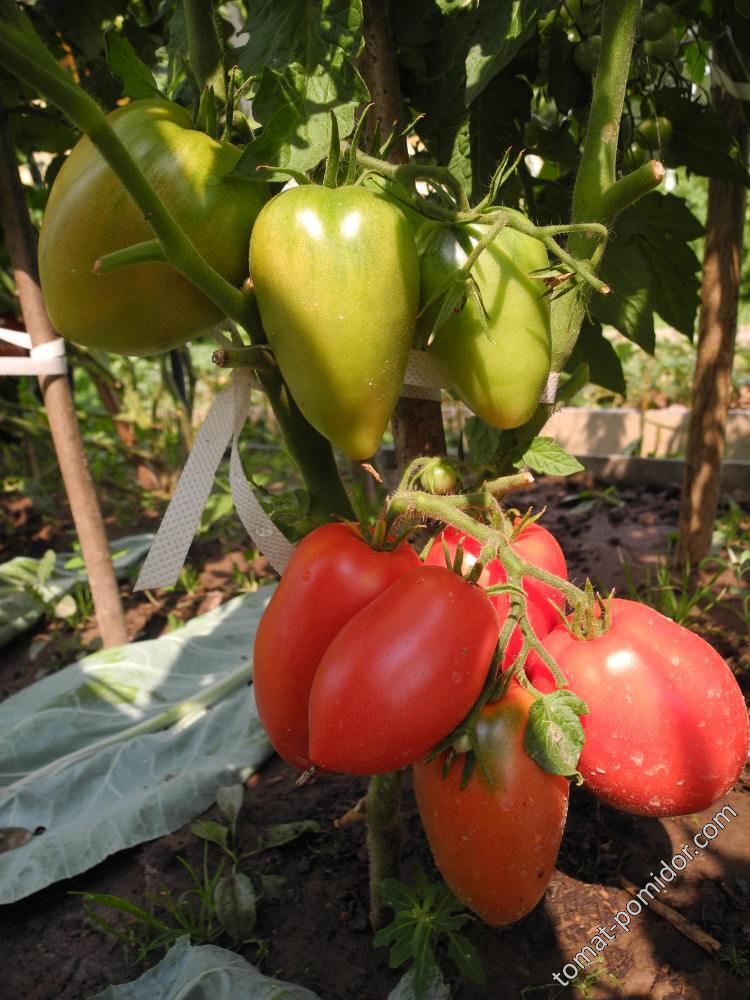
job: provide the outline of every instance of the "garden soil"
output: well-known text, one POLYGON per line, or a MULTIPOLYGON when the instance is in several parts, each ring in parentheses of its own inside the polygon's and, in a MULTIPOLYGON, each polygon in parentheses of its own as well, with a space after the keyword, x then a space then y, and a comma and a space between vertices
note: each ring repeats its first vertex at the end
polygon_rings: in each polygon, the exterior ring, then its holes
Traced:
MULTIPOLYGON (((645 1000, 748 1000, 750 991, 750 871, 750 771, 714 809, 697 815, 661 820, 630 816, 603 806, 582 789, 572 788, 569 818, 557 867, 543 900, 529 916, 511 927, 493 931, 472 918, 465 929, 487 972, 486 986, 461 981, 445 955, 438 957, 456 1000, 496 1000, 572 996, 645 1000), (657 898, 689 921, 688 931, 701 931, 722 942, 723 952, 712 956, 650 905, 609 939, 599 962, 578 973, 575 994, 559 984, 571 976, 573 959, 630 901, 623 879, 639 889, 726 804, 729 821, 705 850, 657 898)), ((248 781, 239 826, 239 844, 248 851, 276 823, 313 819, 319 831, 250 858, 243 870, 267 892, 258 907, 257 940, 237 949, 266 973, 310 988, 324 1000, 385 1000, 401 976, 389 968, 387 949, 374 949, 368 918, 369 900, 364 822, 340 822, 365 792, 365 780, 342 775, 319 776, 298 788, 295 773, 276 756, 248 781)), ((112 892, 143 906, 147 894, 158 897, 165 887, 179 894, 190 884, 178 857, 200 866, 203 847, 187 826, 170 835, 112 857, 93 870, 0 910, 0 997, 9 1000, 76 1000, 93 996, 109 984, 133 980, 144 968, 89 922, 77 892, 112 892)), ((678 517, 678 493, 651 489, 613 491, 583 475, 565 481, 545 480, 513 499, 519 507, 549 505, 542 523, 556 534, 566 552, 571 578, 580 584, 589 576, 602 586, 628 592, 623 559, 637 580, 665 549, 678 517)), ((246 542, 229 551, 225 541, 196 543, 189 558, 204 569, 190 593, 157 594, 153 602, 122 587, 132 637, 151 638, 179 619, 206 611, 235 593, 239 574, 269 575, 263 558, 248 559, 246 542)), ((71 659, 75 648, 58 626, 44 624, 0 652, 0 698, 71 659)), ((4 504, 5 519, 15 529, 0 552, 0 560, 19 554, 41 555, 46 548, 70 549, 69 524, 42 524, 23 500, 4 504)), ((694 622, 729 661, 746 692, 750 673, 749 642, 722 604, 694 622)), ((401 878, 412 883, 417 865, 436 878, 408 778, 402 798, 403 841, 401 878)), ((220 818, 214 809, 203 818, 220 818)))

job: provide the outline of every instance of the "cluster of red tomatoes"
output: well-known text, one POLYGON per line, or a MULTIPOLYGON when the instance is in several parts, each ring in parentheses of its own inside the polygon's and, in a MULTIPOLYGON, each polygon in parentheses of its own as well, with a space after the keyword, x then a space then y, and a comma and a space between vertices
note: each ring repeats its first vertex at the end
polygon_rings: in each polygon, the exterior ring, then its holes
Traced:
MULTIPOLYGON (((523 644, 517 626, 504 651, 496 651, 500 629, 509 615, 509 595, 487 595, 484 589, 507 579, 500 561, 488 562, 475 585, 446 567, 445 550, 454 558, 459 543, 464 551, 464 570, 479 557, 479 543, 448 526, 423 562, 405 542, 390 550, 373 550, 353 524, 331 524, 316 529, 300 543, 260 622, 254 649, 254 686, 259 715, 277 752, 294 767, 373 775, 412 766, 419 812, 439 869, 459 899, 496 927, 519 919, 539 901, 552 873, 566 818, 569 780, 543 770, 523 749, 530 708, 539 694, 556 688, 551 672, 538 653, 530 652, 524 669, 537 694, 513 679, 503 696, 481 707, 471 740, 481 763, 464 786, 461 766, 445 769, 447 751, 426 762, 430 752, 468 716, 498 663, 507 670, 523 644)), ((527 619, 575 693, 587 703, 589 714, 582 717, 586 740, 577 768, 591 791, 612 806, 641 815, 668 816, 698 811, 717 801, 737 780, 748 754, 748 717, 743 697, 729 667, 703 639, 640 603, 612 599, 607 630, 581 639, 553 606, 564 602, 552 586, 524 576, 527 619)), ((523 561, 565 578, 565 558, 555 538, 537 523, 526 523, 510 545, 523 561)))

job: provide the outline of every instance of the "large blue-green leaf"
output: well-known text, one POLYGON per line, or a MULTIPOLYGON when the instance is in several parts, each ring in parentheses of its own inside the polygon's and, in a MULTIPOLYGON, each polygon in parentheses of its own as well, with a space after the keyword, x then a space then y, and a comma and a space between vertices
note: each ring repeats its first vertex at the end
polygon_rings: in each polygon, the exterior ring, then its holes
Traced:
POLYGON ((256 593, 234 599, 165 636, 94 653, 12 696, 0 704, 0 784, 7 785, 73 754, 83 752, 104 740, 158 723, 160 719, 175 721, 190 703, 208 691, 218 691, 240 670, 246 670, 249 681, 253 639, 260 616, 274 589, 266 586, 256 593))
POLYGON ((305 988, 266 976, 239 955, 213 945, 191 946, 188 937, 180 938, 161 961, 133 982, 111 987, 96 996, 95 1000, 196 1000, 203 997, 212 1000, 237 1000, 242 997, 251 1000, 321 1000, 316 994, 305 988))

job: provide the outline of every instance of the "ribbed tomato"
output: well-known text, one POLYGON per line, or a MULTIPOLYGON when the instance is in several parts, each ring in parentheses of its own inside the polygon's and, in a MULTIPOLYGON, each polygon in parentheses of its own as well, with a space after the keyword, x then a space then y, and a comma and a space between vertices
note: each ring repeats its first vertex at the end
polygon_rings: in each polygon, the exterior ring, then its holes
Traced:
MULTIPOLYGON (((720 800, 738 779, 748 755, 749 730, 746 705, 738 684, 726 663, 705 640, 645 605, 622 599, 611 600, 611 626, 605 634, 588 640, 576 639, 561 623, 542 642, 569 682, 570 690, 586 702, 590 713, 581 719, 587 739, 578 766, 590 790, 613 807, 640 815, 671 816, 697 812, 720 800)), ((556 687, 548 669, 534 653, 529 657, 528 676, 535 686, 546 693, 556 687)))

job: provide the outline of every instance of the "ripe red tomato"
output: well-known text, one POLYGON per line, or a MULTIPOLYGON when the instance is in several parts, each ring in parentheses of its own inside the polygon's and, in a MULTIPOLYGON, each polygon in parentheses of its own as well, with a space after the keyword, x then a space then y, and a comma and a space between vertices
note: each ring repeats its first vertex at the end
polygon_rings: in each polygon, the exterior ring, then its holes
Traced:
MULTIPOLYGON (((535 521, 526 526, 511 546, 514 552, 526 561, 563 578, 567 578, 567 568, 563 552, 553 535, 535 521)), ((562 595, 548 585, 527 577, 522 580, 527 596, 527 616, 537 637, 543 638, 559 623, 560 617, 550 600, 559 606, 563 604, 562 595)), ((480 542, 449 525, 437 537, 425 560, 427 564, 446 565, 442 542, 445 541, 451 560, 454 558, 458 543, 464 548, 463 573, 467 573, 476 562, 481 550, 480 542)), ((499 560, 494 559, 485 566, 478 581, 480 586, 487 587, 507 581, 505 571, 499 560)), ((503 663, 506 667, 511 664, 523 645, 520 629, 515 627, 505 652, 503 663)), ((510 600, 509 595, 499 594, 491 598, 497 609, 501 629, 508 615, 510 600)))
POLYGON ((468 713, 483 688, 498 639, 498 619, 494 606, 479 587, 473 586, 445 567, 423 566, 404 575, 346 623, 326 651, 315 674, 310 695, 310 758, 324 769, 361 774, 376 774, 399 769, 427 755, 468 713))
MULTIPOLYGON (((747 711, 741 691, 727 664, 705 640, 645 605, 616 598, 611 602, 611 627, 605 635, 587 640, 575 639, 561 622, 542 642, 569 681, 570 689, 587 703, 590 713, 581 719, 587 739, 578 766, 592 793, 619 809, 641 815, 670 816, 700 811, 720 799, 738 779, 747 757, 749 737, 747 711)), ((549 671, 534 653, 529 657, 528 676, 535 686, 546 693, 556 687, 549 671)))
POLYGON ((275 749, 290 764, 303 770, 310 766, 308 751, 308 704, 314 674, 327 647, 347 622, 402 575, 420 565, 419 556, 405 543, 394 551, 374 551, 349 524, 328 524, 314 530, 298 546, 261 620, 256 635, 253 657, 253 681, 259 716, 275 749))
POLYGON ((462 761, 458 760, 443 779, 444 754, 427 764, 415 764, 413 769, 415 790, 420 814, 437 866, 446 882, 461 901, 493 927, 512 923, 530 912, 542 896, 552 874, 566 819, 569 786, 566 778, 543 771, 524 751, 524 733, 533 697, 514 681, 506 696, 482 709, 476 728, 478 746, 493 780, 491 785, 477 762, 467 786, 461 790, 462 761))

